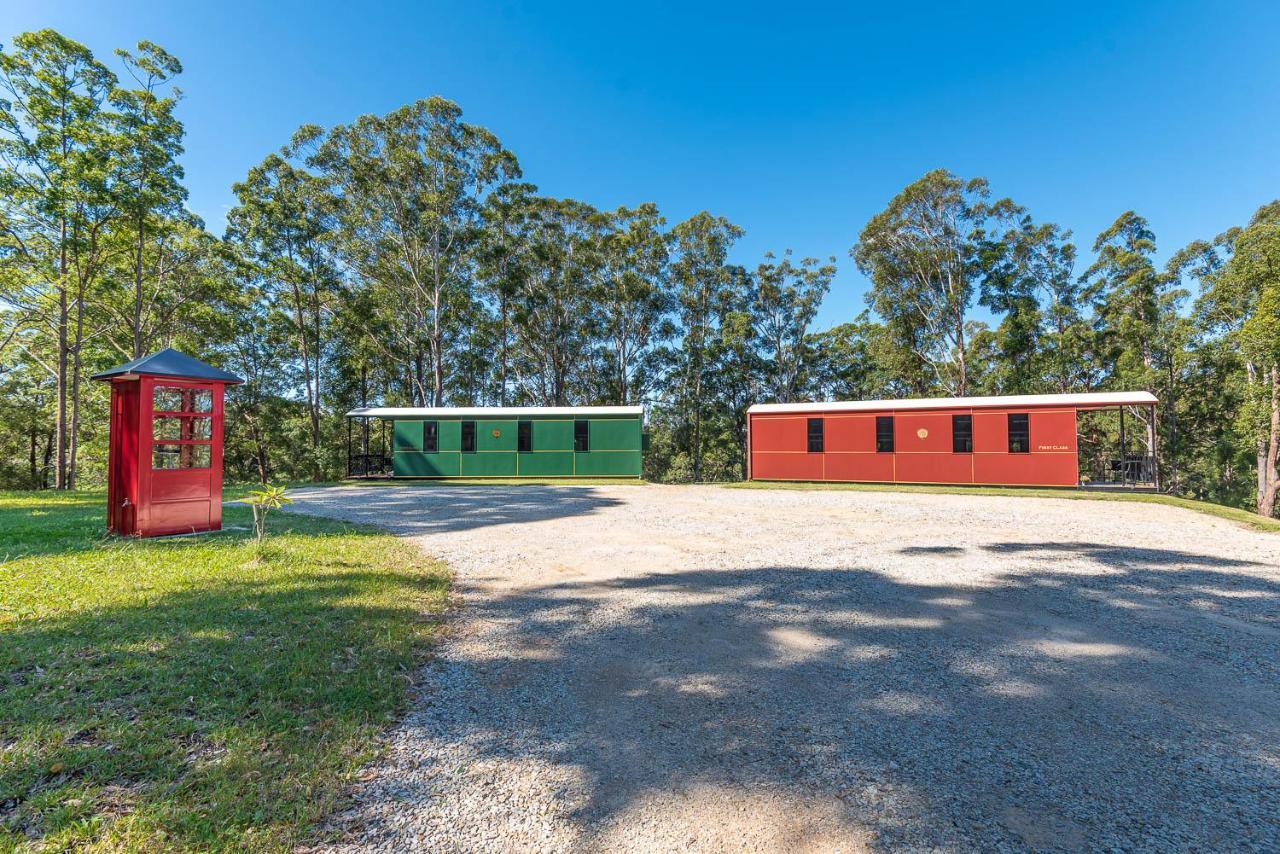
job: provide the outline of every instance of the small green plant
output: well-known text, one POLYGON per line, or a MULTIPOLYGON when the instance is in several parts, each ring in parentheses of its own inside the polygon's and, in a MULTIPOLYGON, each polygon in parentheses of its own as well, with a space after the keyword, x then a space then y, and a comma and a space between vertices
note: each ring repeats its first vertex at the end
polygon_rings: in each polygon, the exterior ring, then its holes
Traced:
POLYGON ((261 553, 266 531, 266 521, 269 512, 292 503, 292 499, 285 495, 285 487, 266 484, 262 489, 250 491, 240 502, 250 505, 253 515, 255 539, 257 550, 261 553))

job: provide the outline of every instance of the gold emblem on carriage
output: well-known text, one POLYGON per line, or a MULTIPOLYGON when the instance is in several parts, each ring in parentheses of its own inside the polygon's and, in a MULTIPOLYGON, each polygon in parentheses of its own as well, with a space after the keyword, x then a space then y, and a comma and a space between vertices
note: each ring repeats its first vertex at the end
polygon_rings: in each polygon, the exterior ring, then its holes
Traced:
POLYGON ((928 430, 925 428, 919 428, 916 432, 917 437, 922 440, 927 438, 929 434, 928 430))
POLYGON ((501 437, 501 429, 493 429, 491 432, 492 437, 496 439, 501 437))

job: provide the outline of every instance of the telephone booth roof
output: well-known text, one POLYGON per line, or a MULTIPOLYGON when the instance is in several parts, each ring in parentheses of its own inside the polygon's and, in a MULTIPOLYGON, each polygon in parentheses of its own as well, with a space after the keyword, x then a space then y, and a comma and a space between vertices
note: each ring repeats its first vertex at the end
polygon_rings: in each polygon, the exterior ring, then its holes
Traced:
POLYGON ((170 348, 167 348, 156 353, 133 360, 92 376, 93 380, 109 380, 116 377, 131 375, 144 375, 201 381, 220 382, 228 384, 243 384, 243 379, 231 373, 211 366, 199 360, 170 348))

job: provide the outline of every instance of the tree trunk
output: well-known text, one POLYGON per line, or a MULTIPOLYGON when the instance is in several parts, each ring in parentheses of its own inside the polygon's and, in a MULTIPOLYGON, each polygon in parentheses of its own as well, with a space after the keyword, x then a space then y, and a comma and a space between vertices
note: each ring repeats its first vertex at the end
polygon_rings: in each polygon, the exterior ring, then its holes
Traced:
POLYGON ((1258 443, 1258 489, 1257 511, 1261 516, 1272 517, 1275 513, 1277 496, 1280 491, 1280 474, 1277 470, 1277 463, 1280 458, 1280 366, 1273 363, 1269 370, 1270 392, 1270 418, 1267 436, 1258 443))
POLYGON ((433 399, 433 405, 438 407, 443 405, 443 341, 438 319, 434 325, 432 335, 431 359, 432 363, 433 399))
POLYGON ((298 332, 298 350, 303 367, 309 417, 311 426, 312 462, 313 477, 316 481, 320 479, 318 453, 320 445, 319 426, 318 375, 313 388, 313 381, 311 359, 307 337, 307 324, 305 318, 301 290, 296 283, 291 286, 294 299, 295 321, 298 332))
POLYGON ((77 324, 77 342, 73 352, 71 371, 70 406, 70 421, 68 431, 68 443, 65 488, 69 490, 75 489, 77 480, 79 419, 80 411, 81 349, 82 325, 83 321, 81 317, 77 324))
POLYGON ((701 369, 700 358, 694 368, 693 399, 694 406, 693 413, 693 434, 692 439, 693 461, 693 479, 695 483, 702 481, 701 407, 701 369))
POLYGON ((618 355, 618 374, 619 392, 618 399, 619 405, 628 405, 629 400, 627 358, 624 340, 618 340, 616 343, 618 355))
POLYGON ((1178 461, 1178 431, 1177 427, 1175 381, 1174 361, 1171 353, 1169 361, 1168 377, 1169 387, 1169 401, 1166 407, 1169 417, 1169 439, 1167 455, 1170 462, 1170 481, 1171 491, 1175 493, 1180 492, 1178 461))
POLYGON ((46 438, 40 475, 40 489, 48 489, 50 486, 48 478, 48 474, 51 467, 55 450, 56 436, 56 431, 50 431, 46 438))
POLYGON ((509 346, 508 339, 508 307, 506 298, 503 294, 499 299, 501 320, 500 331, 501 336, 500 345, 500 380, 499 405, 505 407, 507 403, 508 365, 509 356, 508 351, 509 346))
POLYGON ((144 217, 141 208, 138 213, 136 226, 137 232, 135 250, 134 273, 134 301, 132 322, 133 328, 132 354, 134 359, 142 357, 144 344, 142 332, 143 296, 144 217))
POLYGON ((66 446, 67 440, 66 421, 67 417, 68 339, 69 310, 66 285, 68 262, 66 239, 67 226, 64 218, 60 227, 60 239, 62 243, 60 254, 58 294, 59 311, 58 318, 58 346, 56 380, 55 460, 54 488, 66 489, 66 446))
POLYGON ((319 456, 319 450, 322 441, 321 434, 322 402, 322 379, 321 374, 323 354, 322 327, 322 310, 319 287, 313 289, 313 310, 315 342, 314 361, 314 382, 315 386, 314 407, 314 427, 315 445, 317 450, 316 461, 317 476, 323 476, 319 456))
POLYGON ((68 458, 65 489, 75 489, 77 480, 79 424, 80 406, 81 401, 80 386, 82 367, 82 352, 84 337, 84 321, 85 297, 83 279, 77 289, 74 344, 71 350, 72 354, 70 399, 71 411, 68 433, 68 458))
POLYGON ((255 445, 255 460, 260 483, 266 485, 269 481, 270 473, 268 463, 267 449, 260 431, 255 421, 250 421, 252 435, 255 445))
POLYGON ((29 433, 29 455, 30 477, 30 488, 34 490, 39 488, 37 460, 37 449, 38 441, 36 425, 34 421, 30 424, 29 433))
POLYGON ((700 401, 696 399, 693 422, 693 435, 692 439, 693 449, 693 482, 698 483, 702 481, 702 455, 701 432, 701 410, 700 401))

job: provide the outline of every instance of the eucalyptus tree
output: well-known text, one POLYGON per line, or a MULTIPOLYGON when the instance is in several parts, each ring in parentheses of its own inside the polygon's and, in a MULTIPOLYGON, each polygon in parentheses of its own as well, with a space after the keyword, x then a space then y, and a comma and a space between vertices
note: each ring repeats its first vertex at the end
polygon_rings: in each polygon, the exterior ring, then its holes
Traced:
POLYGON ((969 385, 968 341, 969 315, 975 297, 997 262, 1001 230, 1023 212, 1008 198, 992 201, 988 182, 982 178, 963 180, 945 170, 934 170, 902 190, 882 212, 870 219, 850 253, 860 270, 872 281, 866 301, 890 325, 896 336, 931 377, 951 395, 964 395, 969 385))
POLYGON ((887 332, 885 326, 870 319, 868 312, 864 310, 854 320, 807 336, 806 346, 811 352, 812 365, 806 377, 805 389, 808 395, 819 400, 853 400, 886 399, 905 396, 910 391, 903 388, 896 371, 884 361, 885 352, 895 352, 895 348, 886 345, 887 332))
MULTIPOLYGON (((0 483, 8 488, 41 489, 48 488, 54 448, 50 402, 53 398, 52 377, 30 359, 0 359, 0 483)), ((0 310, 0 330, 12 330, 4 313, 0 310)), ((6 342, 4 335, 0 335, 0 356, 4 356, 6 342)))
POLYGON ((535 185, 514 181, 501 184, 488 194, 484 204, 478 270, 478 280, 484 295, 494 308, 496 319, 496 402, 503 407, 508 404, 512 380, 511 353, 513 329, 513 304, 523 280, 522 254, 522 226, 527 223, 527 214, 532 200, 538 193, 535 185))
MULTIPOLYGON (((1159 362, 1168 358, 1168 348, 1175 345, 1166 333, 1172 329, 1169 320, 1187 293, 1173 286, 1175 278, 1155 266, 1154 259, 1156 248, 1155 236, 1146 220, 1132 211, 1127 211, 1097 237, 1093 246, 1097 258, 1081 277, 1082 297, 1092 303, 1100 356, 1109 384, 1127 389, 1156 390, 1159 380, 1159 362)), ((1147 449, 1155 449, 1157 425, 1138 413, 1145 429, 1147 449)), ((1173 400, 1165 400, 1165 406, 1175 405, 1173 400)))
MULTIPOLYGON (((148 219, 143 253, 144 263, 140 289, 136 278, 134 246, 126 246, 114 255, 108 273, 113 285, 103 290, 93 307, 103 317, 102 343, 116 361, 133 358, 133 352, 150 352, 178 337, 207 325, 214 318, 210 313, 226 295, 222 292, 231 285, 221 274, 216 259, 220 243, 206 229, 202 220, 185 210, 163 220, 148 219)), ((126 231, 115 235, 131 245, 135 235, 126 231)), ((132 224, 126 215, 120 222, 132 224)))
POLYGON ((338 267, 330 249, 329 237, 334 228, 336 202, 325 182, 295 162, 296 151, 288 149, 270 156, 250 170, 245 180, 232 186, 239 203, 227 215, 227 240, 238 249, 260 281, 264 300, 285 325, 292 340, 307 404, 313 472, 320 476, 322 451, 323 377, 325 370, 326 325, 339 284, 338 267))
POLYGON ((771 253, 766 253, 765 260, 757 266, 753 278, 753 312, 767 360, 769 398, 779 402, 793 402, 801 392, 809 353, 806 347, 806 336, 836 273, 835 259, 831 258, 825 264, 813 258, 805 258, 797 263, 792 262, 792 252, 788 248, 779 260, 771 253))
POLYGON ((1275 516, 1280 487, 1280 299, 1280 200, 1260 207, 1245 228, 1231 230, 1217 239, 1213 250, 1220 260, 1211 259, 1199 267, 1203 289, 1196 311, 1207 333, 1221 340, 1237 354, 1244 381, 1244 403, 1238 415, 1241 431, 1253 445, 1256 477, 1255 508, 1260 515, 1275 516))
MULTIPOLYGON (((180 61, 150 41, 140 41, 134 53, 121 49, 116 51, 135 86, 114 88, 110 95, 118 143, 114 155, 119 174, 119 200, 132 232, 132 299, 126 325, 131 334, 129 358, 141 357, 148 348, 148 311, 164 303, 161 293, 171 284, 164 275, 184 256, 174 254, 175 234, 194 222, 182 207, 188 195, 182 183, 183 171, 178 160, 183 151, 184 128, 174 113, 181 94, 172 82, 182 71, 180 61)), ((122 223, 119 230, 122 240, 127 232, 122 223)))
POLYGON ((514 370, 517 389, 522 398, 543 405, 565 405, 583 396, 593 343, 597 340, 599 323, 592 300, 604 269, 601 235, 606 226, 606 218, 589 205, 572 200, 533 196, 526 199, 517 223, 519 247, 512 262, 518 267, 512 301, 515 358, 514 370))
MULTIPOLYGON (((491 188, 520 175, 516 159, 489 130, 462 121, 462 110, 454 103, 437 96, 405 106, 384 116, 364 115, 349 125, 335 127, 324 136, 309 163, 320 170, 338 199, 338 234, 342 254, 358 281, 386 292, 382 308, 395 314, 385 325, 396 333, 395 346, 388 354, 404 368, 416 401, 442 404, 445 391, 445 343, 458 291, 470 291, 481 246, 482 207, 491 188)), ((319 138, 320 130, 308 127, 299 132, 298 142, 319 138)))
POLYGON ((86 305, 103 267, 108 225, 120 214, 113 192, 112 129, 103 105, 117 78, 82 45, 48 29, 16 36, 11 50, 0 55, 0 175, 0 297, 14 309, 13 324, 36 335, 17 335, 10 341, 55 379, 54 483, 57 488, 74 487, 81 349, 86 336, 86 305))
POLYGON ((672 334, 673 330, 666 317, 671 307, 667 285, 669 254, 668 238, 664 229, 665 221, 654 204, 646 203, 631 209, 620 207, 606 218, 602 232, 601 260, 603 265, 594 297, 609 355, 608 397, 613 402, 624 406, 643 397, 646 387, 644 370, 646 361, 658 341, 672 334))
MULTIPOLYGON (((1235 415, 1243 405, 1243 390, 1236 371, 1242 364, 1228 339, 1209 330, 1201 311, 1205 303, 1201 299, 1191 317, 1176 314, 1165 320, 1172 329, 1164 335, 1175 341, 1158 373, 1163 381, 1158 395, 1164 404, 1168 395, 1172 404, 1161 406, 1167 433, 1160 446, 1166 483, 1171 490, 1221 501, 1227 492, 1240 493, 1236 472, 1243 470, 1234 453, 1221 453, 1223 441, 1239 446, 1247 443, 1237 436, 1229 436, 1235 426, 1235 415)), ((1218 273, 1229 257, 1229 245, 1240 229, 1234 228, 1214 241, 1196 240, 1172 255, 1165 267, 1171 282, 1180 284, 1206 283, 1218 273)), ((1237 494, 1227 502, 1239 504, 1241 495, 1237 494)))
POLYGON ((1039 350, 1035 359, 1040 366, 1040 377, 1046 391, 1065 393, 1086 391, 1094 387, 1100 379, 1092 331, 1084 312, 1085 306, 1075 268, 1078 248, 1071 241, 1071 232, 1051 223, 1041 225, 1023 233, 1015 248, 1016 257, 1020 266, 1035 285, 1041 323, 1039 350))
POLYGON ((1069 232, 1052 223, 1037 224, 1028 215, 1021 216, 1017 225, 1006 232, 998 246, 994 244, 988 258, 993 262, 988 275, 984 277, 979 303, 1002 318, 992 340, 997 352, 993 392, 1021 394, 1053 391, 1060 393, 1086 390, 1099 381, 1097 362, 1093 356, 1091 330, 1081 310, 1081 286, 1074 273, 1076 250, 1069 232))
MULTIPOLYGON (((763 399, 772 379, 771 364, 761 353, 762 338, 756 314, 758 293, 752 276, 741 266, 731 265, 727 267, 727 278, 715 301, 717 315, 715 332, 708 350, 708 396, 718 403, 705 416, 712 429, 699 432, 711 434, 699 443, 701 447, 716 451, 716 436, 728 438, 729 454, 718 454, 718 470, 711 473, 712 479, 745 478, 747 473, 746 458, 747 409, 763 399)), ((698 466, 705 471, 705 462, 698 466)))
POLYGON ((1025 214, 1018 225, 1007 232, 1000 251, 990 253, 992 264, 981 285, 977 301, 1001 319, 995 331, 988 330, 985 342, 999 351, 991 374, 985 377, 984 388, 994 393, 1018 394, 1033 393, 1040 390, 1039 361, 1038 357, 1042 342, 1042 318, 1038 296, 1038 283, 1033 273, 1032 263, 1042 260, 1034 249, 1039 230, 1025 214))
POLYGON ((672 256, 670 275, 681 337, 673 353, 669 380, 679 423, 687 438, 683 443, 691 460, 691 477, 695 482, 703 478, 704 422, 714 406, 707 393, 714 386, 714 348, 725 292, 742 279, 728 263, 729 249, 745 232, 727 219, 702 211, 672 228, 672 256))
POLYGON ((449 310, 455 321, 451 324, 445 340, 447 403, 471 406, 488 404, 500 400, 501 365, 493 358, 501 337, 500 320, 486 299, 477 291, 457 294, 458 303, 449 310))
POLYGON ((1082 276, 1083 298, 1093 302, 1097 326, 1104 337, 1113 375, 1146 387, 1150 385, 1157 356, 1160 317, 1171 280, 1169 276, 1157 269, 1154 260, 1156 249, 1155 237, 1146 219, 1128 210, 1097 237, 1092 248, 1097 258, 1082 276))

